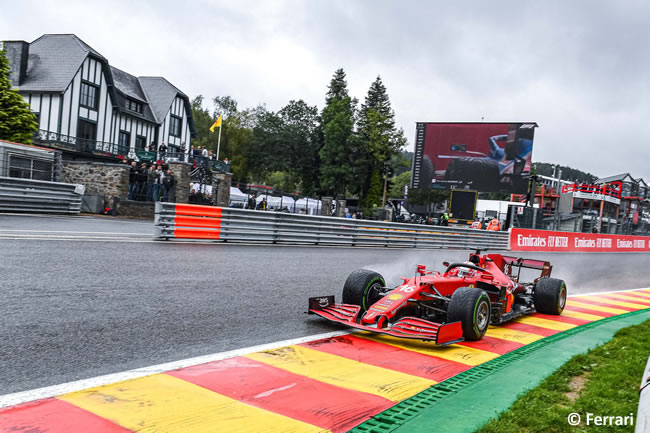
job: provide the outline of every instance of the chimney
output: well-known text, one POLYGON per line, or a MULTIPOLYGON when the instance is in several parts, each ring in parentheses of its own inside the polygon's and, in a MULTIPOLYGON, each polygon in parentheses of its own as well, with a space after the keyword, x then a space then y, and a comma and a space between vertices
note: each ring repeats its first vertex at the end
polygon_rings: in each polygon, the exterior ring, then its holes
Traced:
POLYGON ((6 51, 6 55, 9 60, 10 72, 9 78, 12 85, 18 87, 24 80, 27 72, 29 52, 29 43, 22 41, 5 41, 3 44, 6 51))

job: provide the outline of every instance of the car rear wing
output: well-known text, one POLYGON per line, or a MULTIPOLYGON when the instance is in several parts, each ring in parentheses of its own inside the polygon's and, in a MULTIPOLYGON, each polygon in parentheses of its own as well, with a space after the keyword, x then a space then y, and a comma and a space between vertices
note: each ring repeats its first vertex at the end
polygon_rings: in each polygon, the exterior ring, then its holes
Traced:
MULTIPOLYGON (((521 258, 506 256, 502 256, 504 263, 504 271, 508 270, 505 266, 509 267, 512 271, 512 267, 516 267, 519 268, 519 272, 517 272, 517 281, 521 268, 540 270, 541 274, 539 278, 547 278, 551 276, 552 266, 548 261, 521 258)), ((514 276, 514 272, 510 271, 511 276, 514 276)))

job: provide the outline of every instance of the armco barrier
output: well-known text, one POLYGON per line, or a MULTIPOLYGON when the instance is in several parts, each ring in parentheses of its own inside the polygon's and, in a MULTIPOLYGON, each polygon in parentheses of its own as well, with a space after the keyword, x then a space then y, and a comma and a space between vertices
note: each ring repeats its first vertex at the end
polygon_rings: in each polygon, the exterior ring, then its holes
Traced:
POLYGON ((7 177, 0 177, 0 212, 58 213, 63 214, 80 214, 81 200, 84 190, 83 185, 44 181, 7 177))
POLYGON ((538 251, 561 252, 650 252, 650 237, 585 233, 561 232, 515 228, 511 230, 509 244, 511 251, 538 251))
POLYGON ((375 246, 415 248, 507 249, 507 233, 482 231, 475 229, 404 224, 331 217, 293 214, 276 212, 156 202, 156 208, 154 238, 159 240, 178 239, 205 239, 210 240, 300 244, 362 246, 375 246))

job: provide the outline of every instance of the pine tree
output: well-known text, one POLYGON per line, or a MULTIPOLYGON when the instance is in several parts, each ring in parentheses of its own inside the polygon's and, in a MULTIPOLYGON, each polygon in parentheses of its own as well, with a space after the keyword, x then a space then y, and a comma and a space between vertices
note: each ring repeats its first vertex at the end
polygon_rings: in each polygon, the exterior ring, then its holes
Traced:
POLYGON ((354 175, 353 170, 354 141, 353 137, 356 100, 349 97, 344 69, 338 69, 331 80, 326 98, 326 105, 322 113, 322 123, 323 145, 319 152, 321 164, 321 187, 326 193, 344 197, 354 175))
POLYGON ((390 163, 391 159, 405 146, 406 140, 402 130, 396 130, 394 115, 386 89, 379 75, 376 80, 371 84, 364 102, 361 107, 358 123, 358 132, 360 147, 355 158, 356 163, 355 170, 358 177, 363 179, 363 191, 367 191, 366 203, 369 203, 372 177, 379 172, 385 173, 384 166, 390 163))
POLYGON ((29 106, 18 92, 12 88, 9 78, 9 63, 4 50, 0 52, 0 139, 10 141, 27 144, 32 144, 33 133, 38 130, 38 125, 36 121, 36 117, 31 111, 29 106))

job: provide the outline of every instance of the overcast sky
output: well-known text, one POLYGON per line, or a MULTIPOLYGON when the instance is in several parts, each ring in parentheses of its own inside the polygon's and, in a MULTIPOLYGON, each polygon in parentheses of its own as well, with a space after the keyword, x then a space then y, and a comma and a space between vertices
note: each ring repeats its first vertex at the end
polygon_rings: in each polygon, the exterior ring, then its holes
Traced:
POLYGON ((602 176, 626 172, 650 182, 650 30, 650 1, 413 1, 341 0, 265 1, 209 0, 188 2, 163 0, 30 1, 4 2, 0 19, 1 39, 32 41, 44 33, 74 33, 108 59, 109 63, 134 75, 162 75, 192 98, 200 93, 208 99, 218 95, 231 95, 241 108, 263 104, 275 111, 292 99, 302 99, 322 109, 328 82, 336 68, 345 69, 351 94, 362 101, 372 81, 380 74, 389 93, 399 126, 404 129, 412 151, 416 121, 537 121, 533 160, 565 164, 602 176))

